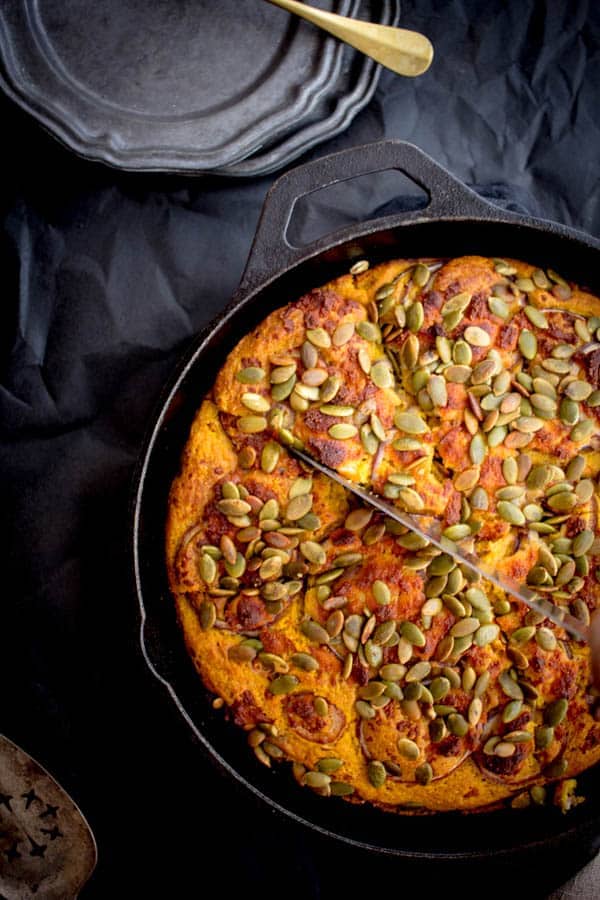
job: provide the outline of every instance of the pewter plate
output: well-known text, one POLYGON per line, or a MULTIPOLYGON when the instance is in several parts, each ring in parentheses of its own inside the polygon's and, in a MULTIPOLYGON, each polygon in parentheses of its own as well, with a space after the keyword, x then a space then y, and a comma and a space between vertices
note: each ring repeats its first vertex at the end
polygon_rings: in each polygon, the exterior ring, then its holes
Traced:
MULTIPOLYGON (((11 97, 77 153, 126 169, 198 172, 233 164, 288 131, 320 102, 341 62, 342 46, 324 32, 260 0, 158 0, 149 4, 146 0, 72 0, 67 4, 53 0, 4 0, 0 7, 0 82, 11 97)), ((351 12, 352 0, 314 0, 314 6, 343 14, 351 12)))
MULTIPOLYGON (((382 68, 373 61, 344 44, 340 75, 312 112, 306 115, 305 119, 276 142, 259 150, 246 159, 220 169, 221 174, 239 177, 254 177, 270 174, 287 165, 323 141, 331 139, 346 129, 355 117, 370 101, 376 89, 382 68)), ((400 0, 361 0, 356 10, 351 13, 354 17, 386 25, 398 25, 400 13, 400 0)))

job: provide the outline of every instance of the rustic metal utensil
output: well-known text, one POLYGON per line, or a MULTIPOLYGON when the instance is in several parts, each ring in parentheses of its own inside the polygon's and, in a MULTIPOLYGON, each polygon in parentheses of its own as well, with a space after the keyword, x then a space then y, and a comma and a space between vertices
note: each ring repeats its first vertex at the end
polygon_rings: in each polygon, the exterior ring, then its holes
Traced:
POLYGON ((376 509, 403 525, 411 531, 434 545, 462 565, 467 565, 482 578, 568 631, 578 640, 589 642, 589 628, 578 619, 525 586, 506 576, 500 576, 472 552, 467 552, 460 547, 460 542, 449 540, 443 536, 440 522, 424 516, 417 516, 399 510, 389 502, 350 481, 295 447, 290 446, 289 450, 309 467, 315 469, 339 484, 367 505, 376 509))
POLYGON ((323 29, 398 74, 411 77, 424 73, 430 66, 433 56, 433 47, 428 38, 418 32, 359 20, 321 10, 295 0, 266 0, 269 2, 299 16, 323 29))
POLYGON ((47 900, 69 900, 75 898, 94 870, 97 858, 96 844, 91 829, 75 803, 42 766, 7 738, 0 734, 0 896, 9 900, 28 900, 32 898, 47 900))

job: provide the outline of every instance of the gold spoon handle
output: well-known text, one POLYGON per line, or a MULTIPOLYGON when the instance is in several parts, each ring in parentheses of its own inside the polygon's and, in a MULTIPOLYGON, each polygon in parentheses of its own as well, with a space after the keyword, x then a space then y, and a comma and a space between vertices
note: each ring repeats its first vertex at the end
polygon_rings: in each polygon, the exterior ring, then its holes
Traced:
POLYGON ((424 73, 429 67, 433 57, 433 48, 431 42, 423 35, 414 31, 362 21, 321 10, 295 0, 266 0, 269 2, 303 18, 318 26, 396 73, 406 76, 414 76, 424 73))

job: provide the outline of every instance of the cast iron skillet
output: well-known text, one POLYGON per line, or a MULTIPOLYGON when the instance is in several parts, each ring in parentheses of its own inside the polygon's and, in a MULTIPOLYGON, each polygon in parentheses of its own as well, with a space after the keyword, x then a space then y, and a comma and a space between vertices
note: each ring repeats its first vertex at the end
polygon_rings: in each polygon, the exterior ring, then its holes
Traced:
POLYGON ((322 799, 294 783, 288 764, 269 771, 256 762, 239 730, 211 708, 210 699, 187 656, 166 583, 163 543, 167 496, 195 412, 222 362, 238 340, 275 308, 347 270, 351 260, 367 256, 373 263, 386 258, 471 254, 520 258, 543 267, 550 266, 581 284, 600 292, 600 242, 555 223, 530 219, 504 212, 482 200, 417 148, 404 142, 387 141, 347 150, 294 169, 275 182, 266 199, 246 269, 239 290, 229 306, 193 343, 168 387, 147 439, 137 472, 133 508, 133 547, 135 582, 141 613, 141 645, 147 664, 170 695, 205 750, 222 769, 274 809, 322 834, 354 846, 403 859, 471 865, 478 861, 527 862, 535 854, 537 869, 545 856, 547 864, 566 853, 580 864, 600 847, 600 766, 579 781, 589 800, 565 817, 554 809, 507 810, 474 815, 450 813, 427 816, 396 816, 334 798, 322 799), (330 184, 365 174, 392 169, 400 171, 425 190, 431 200, 425 210, 392 216, 343 229, 302 249, 290 246, 285 234, 297 198, 330 184))

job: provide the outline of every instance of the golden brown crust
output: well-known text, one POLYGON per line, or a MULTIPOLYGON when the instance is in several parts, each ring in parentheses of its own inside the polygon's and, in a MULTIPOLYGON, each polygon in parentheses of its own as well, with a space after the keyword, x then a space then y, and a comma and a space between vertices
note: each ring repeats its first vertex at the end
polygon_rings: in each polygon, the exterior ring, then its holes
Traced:
POLYGON ((345 795, 389 809, 480 809, 515 797, 521 806, 525 789, 582 771, 600 759, 599 703, 590 683, 589 649, 485 583, 470 584, 467 573, 396 525, 360 507, 330 480, 305 472, 284 445, 294 441, 349 478, 369 485, 401 508, 440 519, 450 538, 463 541, 503 574, 531 584, 586 622, 598 602, 597 474, 600 469, 597 412, 600 407, 600 348, 593 345, 600 322, 600 301, 590 293, 526 263, 470 256, 444 262, 397 260, 334 281, 275 311, 240 342, 218 374, 212 394, 199 408, 170 497, 166 544, 169 578, 188 650, 207 687, 222 698, 263 764, 283 757, 294 761, 296 778, 319 793, 345 795))

